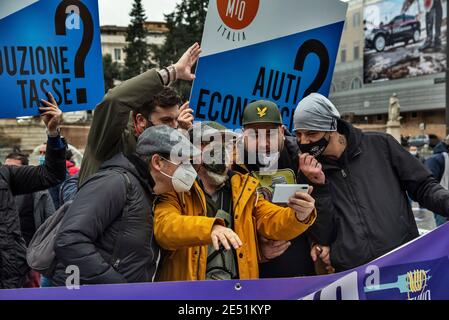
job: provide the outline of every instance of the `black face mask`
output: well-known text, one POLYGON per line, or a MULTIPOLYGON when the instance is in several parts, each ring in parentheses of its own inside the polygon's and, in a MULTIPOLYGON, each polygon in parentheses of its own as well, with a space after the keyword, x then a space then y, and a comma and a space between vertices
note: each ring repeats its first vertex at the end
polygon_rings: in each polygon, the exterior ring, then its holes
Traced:
POLYGON ((204 168, 209 171, 218 174, 223 174, 226 170, 227 168, 225 164, 217 164, 214 163, 210 164, 204 164, 204 168))
POLYGON ((320 140, 307 144, 299 144, 300 151, 303 153, 308 153, 314 157, 316 157, 315 158, 319 156, 324 152, 327 147, 329 143, 329 140, 327 140, 324 135, 320 140))
MULTIPOLYGON (((214 161, 211 163, 205 164, 207 163, 203 163, 204 168, 209 171, 217 174, 221 174, 225 173, 227 169, 226 160, 226 150, 224 146, 223 145, 221 152, 221 156, 220 163, 215 163, 214 161)), ((215 153, 213 149, 210 154, 211 158, 212 156, 213 158, 215 153)))

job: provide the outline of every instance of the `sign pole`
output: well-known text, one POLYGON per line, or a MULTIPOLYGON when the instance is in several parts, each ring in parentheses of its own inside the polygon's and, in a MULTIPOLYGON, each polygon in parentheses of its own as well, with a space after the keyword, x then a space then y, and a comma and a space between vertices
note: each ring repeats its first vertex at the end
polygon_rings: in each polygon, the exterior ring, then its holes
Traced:
POLYGON ((446 135, 448 135, 449 133, 449 70, 448 66, 449 50, 448 42, 449 32, 449 21, 448 17, 449 9, 449 0, 447 1, 446 2, 446 60, 445 81, 445 115, 446 135))

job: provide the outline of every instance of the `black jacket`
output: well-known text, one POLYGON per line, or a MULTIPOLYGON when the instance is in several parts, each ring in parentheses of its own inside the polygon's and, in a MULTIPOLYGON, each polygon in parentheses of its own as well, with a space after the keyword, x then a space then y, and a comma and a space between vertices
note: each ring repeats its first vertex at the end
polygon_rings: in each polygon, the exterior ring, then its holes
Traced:
POLYGON ((315 186, 315 201, 328 208, 320 218, 326 220, 327 230, 322 229, 317 240, 322 243, 331 243, 331 263, 339 271, 356 267, 368 262, 413 239, 419 235, 406 192, 412 199, 430 210, 449 215, 449 193, 441 187, 424 165, 401 146, 392 136, 382 133, 365 133, 346 122, 339 120, 338 131, 347 137, 347 149, 338 161, 323 157, 321 160, 326 178, 326 186, 315 186))
POLYGON ((425 162, 426 167, 431 171, 433 175, 437 180, 437 181, 441 181, 442 180, 445 169, 445 159, 443 153, 443 152, 432 155, 425 162))
POLYGON ((102 165, 99 172, 91 177, 81 186, 63 220, 56 239, 55 248, 57 263, 56 269, 52 279, 54 285, 63 286, 69 274, 65 272, 67 266, 74 265, 80 269, 80 284, 102 284, 134 282, 151 282, 155 273, 159 254, 159 250, 153 235, 153 212, 152 208, 153 198, 149 182, 150 178, 146 166, 134 157, 129 159, 120 153, 102 165), (116 170, 126 173, 130 180, 131 189, 127 192, 127 185, 124 176, 116 170))
POLYGON ((433 150, 433 154, 439 154, 445 152, 449 152, 448 147, 444 141, 440 141, 435 147, 433 150))
POLYGON ((55 212, 54 203, 48 190, 44 190, 29 194, 19 195, 15 197, 15 202, 19 213, 22 235, 27 245, 28 245, 37 229, 55 212))
POLYGON ((41 166, 1 166, 0 169, 0 289, 5 289, 18 288, 22 287, 28 268, 26 261, 26 247, 25 242, 21 235, 19 216, 15 202, 14 196, 22 194, 31 193, 46 189, 59 183, 64 179, 66 170, 65 165, 65 147, 58 150, 53 150, 48 144, 47 147, 45 164, 41 166))
MULTIPOLYGON (((260 278, 269 278, 292 277, 315 275, 314 265, 310 255, 310 243, 309 239, 310 231, 317 224, 319 213, 318 214, 317 221, 311 226, 307 232, 290 241, 291 245, 282 255, 264 263, 259 263, 259 270, 260 278)), ((284 147, 281 152, 278 163, 278 169, 290 169, 297 174, 299 162, 298 157, 300 151, 295 137, 286 134, 284 143, 284 147)), ((236 166, 235 168, 242 173, 246 173, 260 170, 259 166, 255 165, 245 165, 245 168, 236 166)))

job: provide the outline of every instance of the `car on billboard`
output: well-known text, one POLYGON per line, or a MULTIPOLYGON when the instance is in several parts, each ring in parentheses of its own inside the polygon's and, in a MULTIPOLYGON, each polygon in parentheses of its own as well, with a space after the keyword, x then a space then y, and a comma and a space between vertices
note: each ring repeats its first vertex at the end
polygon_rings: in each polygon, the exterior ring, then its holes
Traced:
POLYGON ((369 49, 374 49, 378 52, 382 51, 388 46, 392 46, 399 42, 404 42, 406 46, 411 41, 415 43, 420 40, 421 32, 421 27, 420 23, 415 16, 402 14, 395 17, 387 24, 382 24, 382 22, 378 28, 373 28, 368 34, 365 39, 365 47, 369 49))
POLYGON ((437 145, 439 141, 438 137, 434 134, 426 134, 424 135, 417 135, 410 138, 408 142, 410 146, 422 147, 425 145, 427 145, 433 148, 437 145))

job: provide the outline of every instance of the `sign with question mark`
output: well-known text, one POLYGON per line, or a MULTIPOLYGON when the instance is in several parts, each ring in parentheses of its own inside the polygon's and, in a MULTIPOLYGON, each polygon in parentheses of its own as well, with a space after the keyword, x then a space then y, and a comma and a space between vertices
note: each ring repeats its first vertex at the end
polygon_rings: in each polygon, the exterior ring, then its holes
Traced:
POLYGON ((51 92, 62 110, 66 112, 93 109, 97 103, 101 101, 104 94, 104 88, 98 7, 98 0, 16 0, 0 2, 0 30, 2 34, 0 41, 0 100, 2 104, 0 111, 0 118, 9 118, 21 116, 32 116, 39 115, 40 98, 46 99, 46 92, 51 92))
POLYGON ((190 105, 194 107, 196 120, 210 120, 219 122, 230 128, 241 128, 241 119, 245 106, 253 101, 261 99, 273 101, 279 106, 285 125, 292 130, 293 114, 299 100, 313 92, 318 92, 324 95, 328 95, 347 9, 347 4, 339 1, 319 0, 210 0, 202 41, 203 52, 199 60, 191 95, 190 105))

